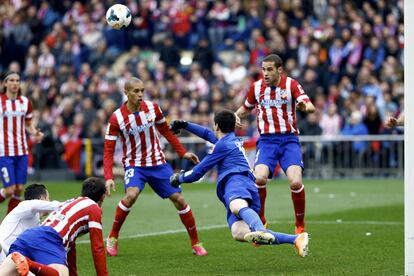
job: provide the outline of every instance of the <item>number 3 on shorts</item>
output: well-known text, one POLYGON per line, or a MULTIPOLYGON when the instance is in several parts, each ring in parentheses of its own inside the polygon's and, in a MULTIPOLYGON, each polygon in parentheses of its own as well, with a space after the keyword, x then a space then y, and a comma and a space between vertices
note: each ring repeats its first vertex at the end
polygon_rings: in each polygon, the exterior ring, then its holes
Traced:
POLYGON ((131 177, 132 178, 134 175, 134 169, 128 169, 125 173, 125 174, 124 178, 125 184, 128 184, 131 177))
POLYGON ((1 168, 1 170, 3 179, 7 184, 10 180, 9 175, 7 168, 8 167, 5 167, 1 168))

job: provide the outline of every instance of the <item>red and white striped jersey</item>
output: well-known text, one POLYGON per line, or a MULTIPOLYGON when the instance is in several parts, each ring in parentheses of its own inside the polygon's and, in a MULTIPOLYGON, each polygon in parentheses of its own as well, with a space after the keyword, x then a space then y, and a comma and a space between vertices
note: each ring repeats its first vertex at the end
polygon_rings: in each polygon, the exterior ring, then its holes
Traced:
POLYGON ((258 129, 260 134, 279 134, 290 133, 299 134, 296 119, 296 104, 299 102, 309 102, 310 100, 301 86, 297 81, 282 74, 279 85, 276 87, 267 87, 263 79, 254 82, 251 86, 243 106, 248 109, 256 108, 258 129))
POLYGON ((120 137, 123 150, 123 156, 122 160, 124 167, 132 166, 145 167, 161 165, 166 163, 165 156, 161 148, 159 137, 156 130, 158 130, 167 140, 180 157, 185 156, 186 150, 175 135, 170 130, 161 110, 157 104, 149 101, 142 101, 138 112, 131 113, 127 107, 127 102, 114 112, 110 118, 105 138, 104 151, 104 175, 106 180, 113 179, 113 158, 117 137, 120 137))
POLYGON ((25 126, 26 126, 26 121, 32 120, 32 106, 28 98, 24 96, 18 96, 16 100, 8 99, 7 94, 1 94, 0 99, 0 156, 19 156, 28 154, 28 149, 25 126))
POLYGON ((68 266, 76 270, 76 248, 75 244, 76 238, 89 232, 90 236, 91 246, 94 264, 97 275, 108 275, 106 260, 106 252, 104 248, 102 229, 102 210, 95 201, 87 197, 78 197, 66 201, 55 211, 50 214, 43 223, 42 225, 52 227, 62 238, 62 242, 68 254, 68 266))
POLYGON ((137 166, 141 167, 161 165, 166 163, 165 156, 162 150, 157 132, 154 124, 161 124, 166 121, 158 105, 149 101, 141 101, 140 112, 131 113, 127 108, 126 104, 124 104, 112 114, 110 118, 105 139, 108 140, 116 140, 118 136, 121 138, 123 153, 123 162, 124 166, 137 166))
POLYGON ((68 252, 77 237, 89 232, 91 228, 102 230, 102 211, 96 202, 87 197, 78 197, 66 201, 55 211, 51 213, 43 223, 42 225, 52 227, 62 237, 64 246, 68 252))

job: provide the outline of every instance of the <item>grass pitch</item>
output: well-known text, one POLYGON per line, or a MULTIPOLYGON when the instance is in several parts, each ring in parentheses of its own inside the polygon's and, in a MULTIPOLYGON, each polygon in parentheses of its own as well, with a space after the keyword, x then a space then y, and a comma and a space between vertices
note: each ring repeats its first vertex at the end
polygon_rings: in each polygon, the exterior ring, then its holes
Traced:
MULTIPOLYGON (((110 275, 130 276, 135 275, 328 275, 404 275, 404 245, 403 180, 333 180, 331 181, 306 181, 307 207, 306 215, 307 229, 311 236, 310 247, 310 255, 306 258, 301 258, 296 255, 292 246, 287 245, 254 247, 250 244, 233 241, 225 220, 225 209, 215 196, 215 184, 202 183, 183 185, 184 196, 192 208, 196 218, 200 238, 209 252, 207 257, 196 257, 192 255, 189 240, 172 204, 167 200, 160 200, 148 186, 141 195, 127 219, 121 231, 118 257, 107 258, 110 275)), ((286 180, 279 180, 268 185, 268 198, 265 206, 271 230, 290 233, 294 231, 293 210, 289 188, 286 180)), ((77 251, 79 275, 95 275, 88 237, 78 239, 77 251)), ((47 183, 51 198, 61 200, 78 195, 80 190, 80 182, 47 183)), ((123 195, 123 186, 117 183, 117 191, 103 203, 104 236, 107 235, 111 227, 116 205, 123 195)), ((1 204, 1 212, 5 211, 5 204, 1 204)))

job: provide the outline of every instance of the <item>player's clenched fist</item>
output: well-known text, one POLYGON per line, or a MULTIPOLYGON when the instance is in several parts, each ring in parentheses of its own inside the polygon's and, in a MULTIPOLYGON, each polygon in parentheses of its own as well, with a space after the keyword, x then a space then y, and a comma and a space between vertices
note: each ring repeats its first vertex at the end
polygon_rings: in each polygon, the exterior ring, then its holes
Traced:
POLYGON ((181 174, 182 176, 183 170, 179 173, 174 173, 170 178, 170 184, 174 187, 179 187, 181 183, 180 184, 179 178, 181 174))
POLYGON ((183 129, 187 127, 188 126, 188 122, 184 120, 175 120, 170 123, 170 130, 175 134, 179 134, 181 129, 183 129))

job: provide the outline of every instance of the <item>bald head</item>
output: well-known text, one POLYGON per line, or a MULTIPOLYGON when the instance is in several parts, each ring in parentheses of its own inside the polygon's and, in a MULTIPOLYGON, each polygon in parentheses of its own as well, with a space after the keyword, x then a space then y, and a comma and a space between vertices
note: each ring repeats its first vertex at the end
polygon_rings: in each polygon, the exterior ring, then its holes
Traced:
POLYGON ((133 88, 135 84, 143 84, 143 81, 138 78, 134 77, 127 79, 124 85, 124 87, 125 91, 129 91, 133 88))

